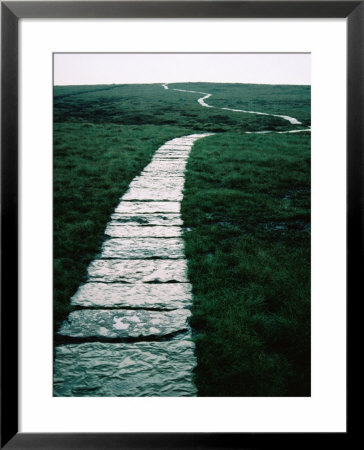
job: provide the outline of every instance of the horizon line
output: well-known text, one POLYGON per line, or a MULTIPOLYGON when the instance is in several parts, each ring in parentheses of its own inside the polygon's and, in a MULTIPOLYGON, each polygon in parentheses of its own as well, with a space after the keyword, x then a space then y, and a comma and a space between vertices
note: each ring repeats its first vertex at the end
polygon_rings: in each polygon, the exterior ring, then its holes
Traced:
POLYGON ((199 83, 212 84, 248 84, 259 85, 282 86, 311 86, 311 83, 305 83, 301 84, 293 83, 268 83, 250 82, 228 81, 224 82, 204 81, 172 81, 170 82, 164 81, 162 82, 144 82, 116 83, 118 82, 112 83, 106 83, 78 84, 80 83, 72 84, 53 84, 53 87, 80 86, 98 86, 103 85, 108 86, 117 85, 115 86, 122 85, 147 85, 180 84, 195 83, 195 84, 199 83))

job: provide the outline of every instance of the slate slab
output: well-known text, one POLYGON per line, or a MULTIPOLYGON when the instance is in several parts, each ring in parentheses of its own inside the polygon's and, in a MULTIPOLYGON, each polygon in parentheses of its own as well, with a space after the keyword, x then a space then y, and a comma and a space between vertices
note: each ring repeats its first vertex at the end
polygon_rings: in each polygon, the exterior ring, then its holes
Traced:
POLYGON ((61 324, 57 334, 61 336, 67 336, 75 338, 97 338, 101 339, 105 338, 109 339, 126 338, 154 337, 158 338, 189 329, 188 320, 192 313, 187 309, 179 309, 168 311, 153 311, 140 309, 136 310, 120 309, 103 310, 99 309, 82 309, 71 312, 66 320, 61 324))
POLYGON ((112 237, 127 237, 131 238, 138 237, 180 237, 182 234, 181 227, 177 226, 163 226, 155 225, 157 226, 133 225, 125 225, 112 222, 108 224, 108 225, 105 231, 105 235, 112 237))
POLYGON ((54 396, 91 397, 170 397, 195 396, 197 392, 192 377, 193 370, 196 365, 196 359, 194 355, 194 344, 187 340, 176 340, 169 342, 140 342, 127 344, 119 343, 91 343, 63 345, 56 347, 55 352, 54 375, 54 396))
POLYGON ((163 145, 158 149, 180 150, 191 150, 192 146, 191 144, 183 144, 171 143, 167 143, 163 145))
POLYGON ((180 226, 184 224, 179 214, 147 213, 130 214, 120 213, 115 213, 111 215, 111 220, 110 224, 120 224, 142 226, 147 226, 149 225, 154 226, 158 225, 167 226, 180 226))
POLYGON ((183 198, 182 189, 178 187, 176 188, 165 188, 161 187, 140 188, 132 187, 123 195, 123 200, 138 201, 169 201, 180 202, 183 198))
POLYGON ((167 173, 179 175, 183 175, 187 164, 187 160, 183 159, 184 160, 153 160, 150 164, 146 166, 142 172, 142 174, 150 173, 151 172, 157 175, 160 174, 167 173))
POLYGON ((103 260, 98 259, 93 261, 89 266, 88 273, 91 281, 134 283, 156 283, 179 282, 185 283, 188 282, 187 275, 187 264, 185 259, 167 260, 103 260))
POLYGON ((149 213, 147 214, 162 213, 180 213, 180 202, 164 201, 148 201, 144 202, 138 201, 121 201, 115 210, 116 213, 137 214, 142 214, 149 213))
POLYGON ((114 308, 120 307, 139 308, 171 309, 184 308, 191 306, 192 301, 191 286, 189 283, 162 283, 158 284, 140 283, 131 285, 120 283, 87 282, 79 287, 76 293, 71 299, 71 306, 114 308))
POLYGON ((136 237, 134 238, 111 238, 104 242, 101 253, 101 258, 126 259, 145 259, 152 258, 175 259, 184 258, 184 244, 182 238, 156 238, 150 237, 148 238, 136 237))
POLYGON ((152 177, 154 176, 143 175, 145 176, 138 176, 130 183, 129 187, 132 188, 157 189, 183 189, 185 180, 183 176, 167 176, 169 175, 162 176, 158 176, 152 177))

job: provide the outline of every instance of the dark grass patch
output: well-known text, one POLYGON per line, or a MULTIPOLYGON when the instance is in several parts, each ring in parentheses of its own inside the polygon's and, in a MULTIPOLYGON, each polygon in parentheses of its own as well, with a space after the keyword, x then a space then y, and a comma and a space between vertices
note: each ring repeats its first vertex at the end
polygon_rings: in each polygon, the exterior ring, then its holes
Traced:
POLYGON ((196 331, 198 366, 196 381, 200 396, 310 396, 310 137, 302 135, 245 135, 223 134, 196 142, 189 159, 182 213, 185 224, 191 231, 185 233, 186 249, 190 279, 193 285, 194 301, 192 325, 196 331))

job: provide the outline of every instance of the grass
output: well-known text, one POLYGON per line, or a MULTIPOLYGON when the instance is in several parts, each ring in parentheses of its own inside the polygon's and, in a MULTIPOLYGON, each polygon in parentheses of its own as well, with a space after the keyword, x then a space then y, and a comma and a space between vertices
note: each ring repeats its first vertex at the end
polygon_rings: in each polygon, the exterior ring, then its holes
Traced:
POLYGON ((190 279, 193 285, 194 303, 191 325, 196 331, 197 356, 199 366, 195 377, 200 396, 309 396, 310 388, 310 143, 309 135, 238 135, 230 133, 214 136, 196 143, 189 160, 182 214, 187 232, 185 237, 190 279))
MULTIPOLYGON (((85 280, 87 267, 98 252, 102 242, 105 225, 131 180, 147 165, 156 149, 168 139, 196 132, 215 132, 214 136, 200 140, 194 146, 189 159, 182 213, 185 224, 185 237, 189 276, 193 285, 194 301, 192 321, 198 360, 196 383, 201 396, 305 396, 310 394, 310 138, 309 133, 249 135, 245 131, 298 129, 282 119, 201 107, 196 101, 199 95, 163 89, 160 85, 56 86, 54 92, 54 325, 56 330, 70 309, 69 300, 81 282, 85 280)), ((253 110, 296 117, 306 126, 310 124, 310 87, 296 86, 233 85, 202 83, 183 83, 169 86, 213 93, 207 102, 212 105, 253 110)))

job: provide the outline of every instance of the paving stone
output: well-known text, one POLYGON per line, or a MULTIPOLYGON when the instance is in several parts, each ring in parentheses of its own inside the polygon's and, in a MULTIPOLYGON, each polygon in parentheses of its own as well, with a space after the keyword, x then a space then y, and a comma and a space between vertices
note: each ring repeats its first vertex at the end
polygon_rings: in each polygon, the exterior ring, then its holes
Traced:
POLYGON ((191 315, 190 309, 177 309, 169 311, 153 311, 140 309, 136 310, 120 309, 100 310, 102 309, 82 309, 71 312, 61 326, 57 333, 58 335, 76 338, 97 338, 101 339, 105 338, 109 339, 126 338, 155 337, 161 337, 189 329, 188 319, 191 315))
POLYGON ((187 137, 190 138, 195 138, 195 140, 205 137, 207 137, 215 134, 213 133, 204 133, 202 134, 192 134, 187 137))
POLYGON ((196 138, 186 139, 181 139, 181 141, 179 138, 172 140, 165 143, 164 145, 169 145, 178 147, 180 146, 184 146, 186 145, 192 147, 194 143, 196 140, 196 138))
POLYGON ((150 164, 146 166, 142 173, 143 174, 147 173, 152 172, 158 175, 160 174, 167 173, 183 175, 186 167, 187 161, 185 160, 153 160, 150 164))
POLYGON ((175 340, 168 342, 106 343, 91 343, 59 345, 55 350, 54 375, 54 396, 91 397, 138 397, 151 396, 155 397, 184 396, 193 396, 197 394, 193 381, 192 373, 196 365, 196 359, 194 355, 194 344, 187 340, 175 340))
MULTIPOLYGON (((196 134, 195 136, 191 135, 187 135, 187 136, 176 137, 165 143, 176 142, 181 142, 186 141, 193 142, 198 138, 196 134)), ((198 135, 198 136, 202 136, 200 135, 198 135)))
POLYGON ((111 224, 121 224, 130 225, 145 226, 151 225, 180 226, 184 224, 179 214, 131 214, 115 213, 111 215, 111 224))
POLYGON ((185 160, 183 159, 187 160, 188 156, 187 154, 182 154, 178 152, 174 152, 176 153, 164 153, 156 154, 154 158, 153 159, 154 161, 159 160, 185 160))
POLYGON ((112 237, 120 237, 118 238, 127 237, 131 238, 134 237, 180 237, 182 234, 181 227, 177 226, 155 226, 133 225, 129 226, 129 225, 116 224, 113 222, 107 225, 105 232, 106 235, 112 237))
POLYGON ((191 145, 191 147, 196 140, 196 139, 197 138, 193 137, 185 136, 187 137, 175 138, 173 139, 164 143, 163 145, 191 145))
POLYGON ((175 149, 165 148, 161 147, 155 154, 155 155, 166 154, 177 154, 189 156, 191 150, 189 148, 188 150, 181 148, 173 148, 175 149))
POLYGON ((156 189, 180 189, 182 190, 184 186, 185 180, 183 176, 174 176, 154 177, 146 175, 137 177, 130 183, 129 188, 156 189))
MULTIPOLYGON (((154 157, 153 162, 159 162, 163 161, 168 162, 182 162, 186 163, 188 159, 188 155, 179 154, 177 153, 173 154, 167 153, 161 153, 159 154, 154 157)), ((178 177, 182 177, 184 173, 184 168, 181 173, 180 169, 178 172, 178 177)), ((143 174, 145 177, 148 172, 146 172, 143 174)), ((166 172, 168 173, 166 174, 170 173, 172 172, 166 172)))
POLYGON ((164 201, 148 201, 144 202, 130 201, 121 201, 115 210, 115 213, 139 214, 144 213, 180 213, 180 202, 164 201))
POLYGON ((163 175, 163 172, 170 172, 174 171, 183 173, 178 176, 183 176, 184 172, 187 162, 185 159, 176 160, 164 159, 166 160, 154 159, 145 167, 142 173, 143 174, 150 172, 154 172, 157 168, 163 175))
POLYGON ((139 308, 173 309, 189 307, 192 303, 191 285, 188 283, 161 283, 157 284, 143 283, 134 284, 130 285, 121 283, 111 283, 89 282, 80 286, 76 293, 71 299, 72 306, 114 308, 120 307, 139 308))
MULTIPOLYGON (((185 172, 186 165, 182 168, 174 169, 169 170, 169 169, 164 170, 160 170, 160 167, 152 167, 147 170, 149 171, 143 171, 142 174, 143 176, 147 175, 154 176, 165 175, 182 177, 185 172)), ((166 162, 166 160, 163 161, 163 162, 166 162)), ((162 161, 161 159, 160 162, 162 162, 162 161)))
POLYGON ((90 281, 112 282, 135 283, 141 282, 148 283, 155 283, 178 282, 184 283, 188 282, 187 275, 187 261, 183 259, 169 260, 103 260, 98 259, 90 263, 88 270, 90 281))
POLYGON ((128 191, 123 197, 123 200, 156 201, 176 201, 180 202, 183 198, 182 189, 178 188, 174 189, 166 189, 162 186, 159 188, 151 188, 145 189, 132 187, 128 191))
POLYGON ((191 150, 192 146, 192 145, 187 144, 187 145, 168 143, 170 144, 165 144, 160 147, 159 150, 162 149, 179 150, 191 150))
POLYGON ((137 238, 111 238, 104 242, 101 254, 101 258, 130 259, 164 258, 174 259, 177 258, 184 258, 184 244, 182 238, 137 238))

